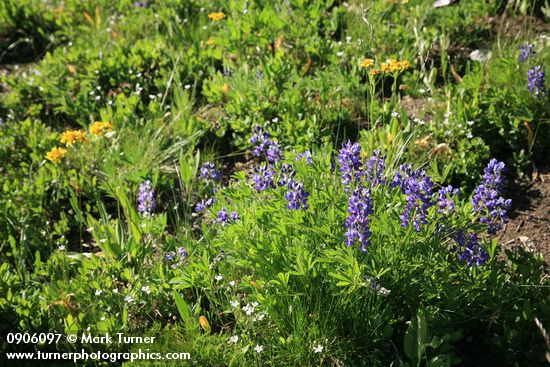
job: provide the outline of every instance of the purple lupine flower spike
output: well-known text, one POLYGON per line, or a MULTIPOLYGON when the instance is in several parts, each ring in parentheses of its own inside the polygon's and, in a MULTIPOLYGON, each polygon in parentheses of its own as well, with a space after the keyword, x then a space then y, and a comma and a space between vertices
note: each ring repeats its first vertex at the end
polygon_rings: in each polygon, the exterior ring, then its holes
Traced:
POLYGON ((459 260, 467 262, 469 268, 474 265, 478 267, 484 264, 488 261, 489 257, 488 253, 478 244, 478 237, 476 233, 471 233, 466 235, 462 230, 455 235, 454 239, 457 245, 452 247, 451 251, 456 252, 459 260))
POLYGON ((525 44, 521 46, 520 51, 519 57, 519 61, 523 63, 524 62, 534 55, 534 49, 532 44, 526 43, 525 44))
POLYGON ((527 86, 532 95, 537 96, 545 96, 545 74, 540 65, 534 67, 527 72, 528 85, 527 86))
POLYGON ((196 205, 195 210, 196 213, 200 213, 204 211, 206 209, 210 207, 214 204, 215 199, 211 198, 210 198, 206 200, 204 200, 204 199, 196 205))
POLYGON ((505 180, 503 173, 505 169, 505 163, 492 159, 484 170, 484 173, 481 184, 476 187, 473 194, 472 201, 474 212, 480 215, 480 222, 486 225, 488 233, 495 234, 508 220, 507 212, 511 207, 511 200, 500 196, 504 186, 505 180))
POLYGON ((348 142, 342 144, 342 148, 340 150, 338 158, 340 166, 340 170, 342 178, 342 183, 346 184, 346 191, 349 191, 349 186, 355 178, 358 182, 363 173, 361 169, 362 169, 362 163, 360 155, 361 150, 361 146, 357 143, 352 144, 348 139, 348 142))
POLYGON ((260 166, 256 166, 254 169, 254 174, 252 178, 255 184, 256 191, 263 191, 269 188, 275 188, 274 179, 274 172, 271 167, 271 166, 264 163, 260 166))
POLYGON ((209 162, 205 162, 201 167, 199 171, 200 173, 200 177, 204 179, 208 179, 216 181, 221 179, 222 176, 220 171, 216 169, 216 167, 213 163, 209 162))
POLYGON ((454 198, 459 194, 459 189, 456 189, 449 185, 446 187, 441 188, 438 192, 439 197, 438 199, 439 213, 447 215, 453 213, 455 206, 455 202, 454 198))
POLYGON ((285 199, 289 202, 287 206, 288 210, 298 210, 302 208, 305 210, 308 209, 308 199, 309 193, 303 189, 303 184, 296 181, 296 180, 292 179, 287 185, 289 191, 287 191, 285 195, 285 199))
POLYGON ((302 153, 299 153, 296 157, 296 161, 301 160, 299 159, 305 158, 306 164, 308 165, 312 165, 313 163, 311 152, 308 150, 307 150, 302 153))
POLYGON ((281 171, 278 182, 278 186, 284 186, 286 185, 292 180, 296 173, 292 165, 287 163, 283 163, 285 164, 282 164, 281 171))
POLYGON ((385 178, 384 180, 383 175, 385 168, 385 156, 379 151, 375 150, 372 155, 365 164, 365 170, 364 168, 365 176, 366 180, 371 183, 371 187, 381 184, 385 184, 385 178))
POLYGON ((348 206, 348 217, 346 218, 345 227, 347 230, 345 234, 346 238, 345 242, 347 246, 352 246, 358 241, 361 251, 365 252, 370 243, 371 232, 369 226, 370 224, 369 215, 373 213, 373 203, 370 190, 366 189, 359 185, 352 193, 349 199, 348 206))
POLYGON ((150 215, 153 211, 156 205, 155 200, 155 194, 152 188, 149 180, 148 180, 141 184, 139 191, 138 202, 138 210, 142 215, 146 216, 150 215))
POLYGON ((421 228, 421 224, 427 224, 427 219, 428 209, 433 205, 432 196, 432 188, 434 184, 424 170, 416 170, 412 171, 412 165, 402 165, 396 172, 395 176, 392 183, 393 187, 400 186, 402 193, 406 195, 407 201, 406 206, 402 214, 400 215, 402 227, 407 227, 412 219, 415 230, 419 232, 421 228))

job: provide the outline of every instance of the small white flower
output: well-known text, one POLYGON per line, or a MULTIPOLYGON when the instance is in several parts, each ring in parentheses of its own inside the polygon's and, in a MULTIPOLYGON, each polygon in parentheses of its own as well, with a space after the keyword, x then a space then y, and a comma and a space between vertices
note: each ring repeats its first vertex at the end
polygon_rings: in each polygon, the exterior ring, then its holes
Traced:
POLYGON ((254 348, 255 352, 257 353, 261 353, 264 349, 265 348, 261 345, 257 344, 254 348))
POLYGON ((255 310, 255 307, 249 304, 248 304, 241 309, 249 316, 253 314, 255 310))
POLYGON ((102 243, 102 244, 106 242, 108 240, 104 239, 100 239, 100 243, 102 243))
POLYGON ((259 314, 255 317, 254 317, 253 321, 260 321, 264 319, 266 315, 265 313, 260 313, 262 314, 259 314))
POLYGON ((192 86, 188 84, 183 87, 186 89, 190 89, 191 87, 192 86))
POLYGON ((118 293, 120 291, 116 288, 115 288, 111 291, 114 293, 118 293))
POLYGON ((394 117, 399 117, 399 113, 395 111, 393 112, 392 112, 391 116, 394 117))
POLYGON ((130 303, 134 300, 133 299, 132 297, 128 295, 128 297, 127 295, 124 299, 125 302, 130 303))
POLYGON ((322 353, 324 349, 324 346, 323 346, 319 344, 319 345, 313 347, 313 352, 316 353, 322 353))
POLYGON ((142 285, 141 290, 147 294, 150 294, 151 292, 150 287, 148 286, 143 286, 142 285))
POLYGON ((103 316, 99 319, 102 321, 106 320, 105 319, 105 316, 103 316))
POLYGON ((229 343, 233 343, 234 344, 238 342, 239 338, 239 336, 238 335, 234 335, 229 339, 229 343))
POLYGON ((223 276, 219 274, 215 276, 215 280, 217 281, 221 281, 223 278, 223 276))
POLYGON ((60 245, 59 248, 60 251, 64 251, 65 250, 65 246, 64 245, 60 245))
POLYGON ((100 294, 104 291, 100 290, 96 290, 95 293, 96 296, 102 295, 100 294))
POLYGON ((337 51, 337 56, 340 57, 342 57, 344 54, 344 52, 342 51, 338 52, 337 51))
POLYGON ((239 307, 239 302, 236 300, 232 300, 234 301, 230 301, 230 305, 235 308, 239 307))
POLYGON ((235 281, 231 281, 230 280, 229 285, 233 287, 234 285, 235 287, 236 282, 235 281))

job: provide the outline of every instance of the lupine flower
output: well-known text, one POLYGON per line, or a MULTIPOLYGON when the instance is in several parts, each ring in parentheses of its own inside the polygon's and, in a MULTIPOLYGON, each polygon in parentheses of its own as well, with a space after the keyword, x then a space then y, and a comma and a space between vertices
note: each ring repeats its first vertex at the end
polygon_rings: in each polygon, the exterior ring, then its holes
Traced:
POLYGON ((222 176, 220 171, 216 170, 216 168, 214 164, 210 162, 205 162, 200 169, 200 177, 206 179, 216 180, 220 180, 222 176))
POLYGON ((182 264, 186 262, 187 260, 188 253, 187 252, 183 247, 179 247, 176 252, 172 251, 165 253, 165 257, 169 264, 170 263, 174 267, 178 265, 178 264, 182 264))
POLYGON ((458 259, 462 261, 467 261, 468 267, 472 267, 474 264, 478 267, 484 264, 488 261, 489 257, 488 253, 478 244, 478 237, 476 233, 471 233, 467 235, 462 231, 459 231, 454 238, 457 246, 452 246, 451 249, 452 252, 457 252, 458 259))
POLYGON ((308 150, 307 150, 302 153, 299 153, 296 157, 296 162, 304 157, 305 157, 306 163, 306 164, 311 165, 313 164, 312 156, 310 151, 308 150))
POLYGON ((146 216, 152 213, 155 207, 155 194, 152 188, 149 180, 148 180, 141 184, 139 191, 138 202, 138 210, 142 215, 146 216))
POLYGON ((420 225, 427 223, 426 219, 428 212, 428 208, 432 206, 432 191, 433 183, 424 170, 420 171, 416 170, 401 183, 402 191, 407 196, 407 203, 405 208, 400 217, 402 222, 400 226, 406 227, 410 224, 410 220, 412 219, 414 228, 418 233, 420 230, 420 225))
POLYGON ((287 185, 289 191, 287 191, 284 197, 289 202, 286 209, 293 210, 298 210, 302 208, 305 210, 309 208, 307 200, 309 193, 303 189, 303 184, 296 181, 296 180, 292 179, 287 185))
POLYGON ((459 194, 459 189, 452 188, 454 187, 450 185, 442 188, 438 192, 439 197, 438 199, 439 213, 444 214, 450 214, 454 212, 455 204, 454 197, 459 194))
POLYGON ((259 156, 268 149, 271 142, 270 136, 269 132, 263 130, 259 125, 254 128, 254 134, 250 140, 250 143, 255 145, 253 151, 253 156, 259 156))
POLYGON ((533 45, 528 43, 525 43, 525 44, 521 46, 520 51, 519 57, 519 61, 523 63, 524 62, 534 55, 534 52, 533 45))
POLYGON ((400 187, 403 192, 404 192, 407 179, 413 174, 413 169, 411 164, 403 164, 399 166, 399 167, 395 172, 395 174, 391 184, 391 187, 395 187, 399 186, 400 187))
POLYGON ((279 161, 283 157, 283 153, 280 144, 276 142, 271 141, 268 147, 267 152, 267 158, 268 162, 273 163, 275 163, 279 161))
POLYGON ((352 144, 348 139, 348 142, 342 144, 342 148, 340 150, 338 158, 340 166, 340 170, 342 178, 342 183, 346 184, 346 191, 349 191, 349 186, 354 179, 358 181, 363 174, 361 170, 362 166, 361 156, 360 158, 361 146, 357 143, 352 144))
POLYGON ((364 172, 365 174, 365 178, 371 185, 373 187, 379 184, 384 184, 385 182, 383 175, 385 168, 385 156, 379 151, 375 150, 372 155, 365 164, 364 172))
POLYGON ((280 145, 277 141, 272 141, 269 132, 263 130, 259 125, 254 128, 254 134, 250 140, 250 143, 254 144, 253 155, 257 157, 265 153, 267 157, 267 160, 271 163, 275 163, 283 158, 283 153, 280 145))
POLYGON ((54 147, 46 154, 45 158, 55 164, 58 164, 65 156, 67 152, 67 150, 63 148, 55 147, 54 147))
POLYGON ((388 296, 391 292, 390 290, 382 286, 377 279, 373 279, 373 278, 367 275, 366 274, 363 278, 363 279, 376 293, 382 296, 388 296))
POLYGON ((296 173, 292 165, 287 163, 284 163, 281 168, 281 171, 278 182, 278 186, 284 186, 286 185, 292 180, 296 173))
POLYGON ((142 8, 150 6, 149 5, 149 1, 135 1, 133 4, 134 7, 142 8))
POLYGON ((366 189, 359 185, 352 193, 349 199, 348 206, 348 216, 345 223, 345 227, 347 230, 345 234, 346 238, 345 242, 347 246, 353 246, 357 240, 361 249, 364 252, 370 244, 371 232, 369 228, 370 221, 368 216, 373 213, 373 204, 370 190, 366 189))
POLYGON ((236 211, 232 211, 231 215, 229 215, 225 207, 221 207, 223 208, 218 212, 218 217, 216 221, 217 223, 228 224, 229 224, 239 219, 240 219, 238 214, 236 211))
POLYGON ((545 74, 540 65, 534 67, 527 72, 528 85, 527 86, 529 91, 535 96, 544 95, 545 93, 545 74))
POLYGON ((486 224, 488 233, 494 234, 508 221, 507 212, 511 206, 511 200, 500 196, 502 190, 505 182, 503 172, 505 168, 505 163, 492 159, 484 170, 484 173, 481 184, 475 188, 472 201, 474 212, 480 215, 480 219, 481 223, 486 224))
POLYGON ((204 200, 204 199, 196 205, 195 210, 196 213, 200 213, 204 211, 206 209, 210 207, 214 204, 215 199, 211 198, 210 198, 206 200, 204 200))
POLYGON ((274 172, 271 167, 271 166, 264 163, 260 166, 256 166, 254 169, 255 172, 252 178, 255 184, 256 191, 263 191, 269 188, 274 188, 276 187, 273 180, 274 178, 274 172))

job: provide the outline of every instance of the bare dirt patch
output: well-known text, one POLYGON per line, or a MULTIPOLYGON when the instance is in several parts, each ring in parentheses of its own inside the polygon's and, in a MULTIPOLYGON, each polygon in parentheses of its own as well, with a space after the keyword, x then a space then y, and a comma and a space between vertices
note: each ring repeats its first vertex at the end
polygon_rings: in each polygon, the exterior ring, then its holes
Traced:
POLYGON ((547 264, 550 264, 550 172, 543 174, 537 175, 535 179, 524 178, 514 180, 509 186, 509 197, 511 197, 513 202, 513 208, 510 214, 510 220, 505 226, 499 237, 500 242, 504 249, 510 249, 521 248, 528 252, 542 254, 547 264))

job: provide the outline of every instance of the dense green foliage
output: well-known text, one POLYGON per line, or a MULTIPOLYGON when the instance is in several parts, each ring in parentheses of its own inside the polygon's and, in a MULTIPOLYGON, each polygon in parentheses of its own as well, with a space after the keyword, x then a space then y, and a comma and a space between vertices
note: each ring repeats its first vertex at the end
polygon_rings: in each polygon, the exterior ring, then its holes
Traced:
MULTIPOLYGON (((190 365, 359 366, 543 366, 545 342, 534 323, 535 316, 550 328, 549 270, 538 254, 504 252, 494 235, 488 233, 473 199, 490 157, 506 162, 507 176, 528 175, 545 164, 550 145, 550 94, 544 80, 533 79, 550 66, 549 9, 547 1, 463 1, 440 9, 423 0, 331 1, 206 1, 8 0, 0 2, 0 352, 11 351, 97 349, 98 345, 60 343, 56 345, 8 344, 4 337, 8 332, 117 333, 158 336, 151 350, 192 353, 190 365), (401 164, 409 164, 430 176, 430 208, 414 207, 412 215, 427 215, 419 230, 402 222, 411 194, 392 183, 401 164), (385 181, 372 186, 366 174, 346 185, 342 180, 343 162, 338 152, 348 139, 360 143, 362 168, 378 150, 386 159, 379 175, 385 181), (351 199, 359 186, 368 187, 372 208, 367 225, 372 233, 366 251, 345 244, 351 199), (476 233, 488 260, 469 267, 456 247, 458 233, 476 233), (450 196, 455 209, 443 213, 436 204, 438 191, 451 183, 461 194, 450 196), (292 186, 299 183, 307 193, 307 206, 288 208, 292 186), (274 171, 274 185, 257 190, 259 166, 274 171), (255 154, 255 137, 268 132, 271 151, 255 154), (295 183, 280 183, 284 163, 293 165, 295 183), (202 166, 213 161, 223 177, 205 178, 202 166), (523 61, 525 44, 533 50, 523 61), (212 198, 204 211, 196 208, 212 198), (226 208, 230 219, 220 221, 226 208)), ((167 362, 138 361, 127 365, 171 365, 167 362)), ((102 350, 122 351, 125 345, 105 345, 102 350)))

